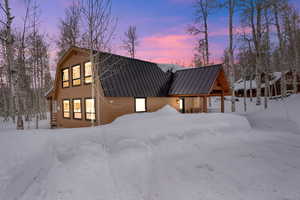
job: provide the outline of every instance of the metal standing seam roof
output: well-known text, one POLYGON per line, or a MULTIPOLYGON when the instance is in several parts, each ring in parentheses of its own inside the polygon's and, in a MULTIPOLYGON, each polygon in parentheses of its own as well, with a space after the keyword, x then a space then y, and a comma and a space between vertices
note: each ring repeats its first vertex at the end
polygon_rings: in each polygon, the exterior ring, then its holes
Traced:
POLYGON ((222 66, 223 65, 216 65, 208 67, 193 68, 184 70, 180 70, 174 73, 170 72, 165 72, 160 69, 157 64, 140 60, 107 53, 100 53, 99 59, 101 70, 98 70, 101 81, 101 83, 105 96, 110 97, 162 97, 172 95, 185 95, 208 94, 222 66))
POLYGON ((172 83, 171 87, 168 94, 171 95, 190 95, 209 94, 212 87, 222 67, 222 65, 214 65, 212 66, 202 67, 183 70, 180 70, 175 73, 173 82, 172 83))
POLYGON ((100 61, 103 60, 103 62, 98 66, 105 66, 105 68, 99 70, 100 75, 101 83, 105 96, 112 97, 159 97, 168 95, 168 88, 167 86, 169 82, 170 76, 164 72, 154 63, 139 60, 111 54, 102 53, 100 57, 100 61))

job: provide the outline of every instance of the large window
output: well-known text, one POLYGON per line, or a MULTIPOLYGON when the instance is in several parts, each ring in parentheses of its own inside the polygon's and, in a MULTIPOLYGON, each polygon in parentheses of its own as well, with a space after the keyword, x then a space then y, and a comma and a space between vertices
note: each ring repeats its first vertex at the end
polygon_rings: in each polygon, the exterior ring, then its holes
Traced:
POLYGON ((69 80, 69 69, 67 68, 65 69, 63 69, 62 72, 62 87, 65 88, 66 88, 70 86, 69 83, 70 85, 69 80))
POLYGON ((64 100, 63 101, 63 117, 66 118, 70 118, 70 100, 66 99, 64 100))
POLYGON ((77 66, 73 66, 72 69, 72 84, 73 86, 77 86, 81 85, 81 74, 80 65, 75 65, 77 66))
POLYGON ((85 116, 86 120, 95 120, 96 118, 95 100, 96 99, 91 99, 91 98, 89 99, 85 99, 85 116))
POLYGON ((146 98, 135 98, 135 112, 146 112, 146 98))
POLYGON ((92 83, 92 67, 91 62, 86 62, 84 65, 84 83, 87 84, 92 83))
POLYGON ((73 118, 76 119, 82 119, 82 114, 81 103, 81 99, 73 99, 73 118))

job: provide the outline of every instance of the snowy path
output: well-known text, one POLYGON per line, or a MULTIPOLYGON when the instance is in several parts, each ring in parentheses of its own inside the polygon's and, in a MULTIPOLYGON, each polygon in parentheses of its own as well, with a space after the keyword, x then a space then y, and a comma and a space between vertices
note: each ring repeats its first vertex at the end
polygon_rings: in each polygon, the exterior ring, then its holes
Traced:
POLYGON ((156 113, 134 114, 120 118, 110 125, 94 128, 43 130, 39 133, 28 131, 21 135, 16 134, 12 131, 0 134, 0 199, 11 200, 141 200, 179 200, 183 199, 198 200, 236 200, 240 199, 247 200, 300 200, 300 135, 298 131, 299 113, 294 104, 300 105, 300 96, 291 100, 292 109, 275 102, 273 111, 262 111, 256 108, 245 115, 250 123, 243 116, 227 114, 179 114, 170 108, 166 108, 156 113))

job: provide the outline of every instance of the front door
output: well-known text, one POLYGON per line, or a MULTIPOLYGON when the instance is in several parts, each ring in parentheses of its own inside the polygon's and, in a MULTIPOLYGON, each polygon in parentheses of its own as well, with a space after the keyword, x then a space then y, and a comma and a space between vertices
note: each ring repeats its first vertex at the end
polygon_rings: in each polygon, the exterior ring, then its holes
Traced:
POLYGON ((182 113, 186 112, 185 111, 185 104, 184 106, 185 103, 184 98, 180 98, 179 101, 179 111, 182 113))

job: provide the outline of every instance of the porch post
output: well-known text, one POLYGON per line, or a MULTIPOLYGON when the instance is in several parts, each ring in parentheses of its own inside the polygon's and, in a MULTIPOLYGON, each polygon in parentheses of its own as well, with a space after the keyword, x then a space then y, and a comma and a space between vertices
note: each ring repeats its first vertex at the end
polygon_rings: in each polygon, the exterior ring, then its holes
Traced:
POLYGON ((50 116, 50 129, 52 126, 53 112, 53 97, 52 96, 48 99, 49 101, 47 102, 49 102, 50 116))
POLYGON ((203 105, 204 109, 203 107, 203 112, 206 113, 208 112, 207 102, 207 98, 205 95, 203 98, 203 105))
POLYGON ((225 110, 224 107, 225 107, 224 104, 225 106, 224 101, 224 93, 222 90, 221 99, 221 111, 223 114, 225 110))

